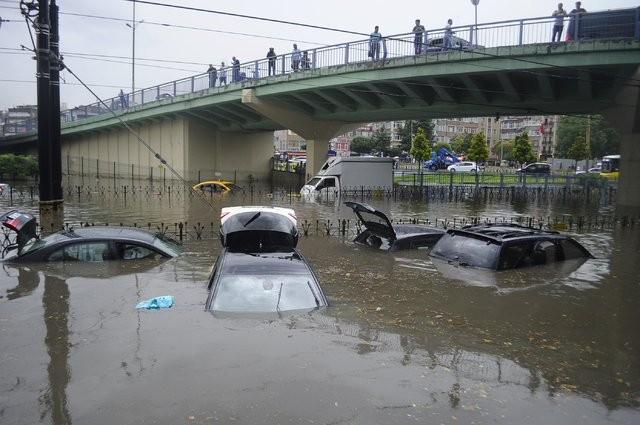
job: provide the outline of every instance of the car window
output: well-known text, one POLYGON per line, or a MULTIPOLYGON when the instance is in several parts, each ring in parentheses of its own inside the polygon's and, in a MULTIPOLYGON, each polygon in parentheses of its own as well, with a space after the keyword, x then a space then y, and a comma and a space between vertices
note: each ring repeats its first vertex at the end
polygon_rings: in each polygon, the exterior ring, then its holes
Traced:
POLYGON ((324 188, 333 187, 335 187, 335 179, 333 178, 325 178, 321 184, 316 188, 316 190, 320 190, 324 188))
POLYGON ((575 241, 571 239, 566 239, 559 242, 562 249, 562 253, 565 260, 580 258, 585 258, 585 253, 582 247, 575 241))
POLYGON ((531 265, 533 260, 527 243, 521 243, 519 244, 515 244, 504 246, 501 253, 498 269, 500 270, 524 267, 531 265))
POLYGON ((219 283, 215 291, 214 298, 210 308, 215 311, 236 312, 269 312, 315 308, 317 306, 315 297, 311 289, 313 278, 311 274, 295 275, 227 275, 221 275, 219 283))
POLYGON ((97 262, 107 261, 109 252, 107 242, 85 242, 83 243, 77 243, 63 247, 55 251, 47 257, 47 261, 74 261, 97 262))
POLYGON ((452 261, 456 261, 461 264, 492 269, 494 268, 499 255, 500 246, 485 240, 458 234, 445 234, 434 247, 431 253, 434 257, 452 261))
POLYGON ((128 260, 147 258, 154 258, 161 255, 146 247, 133 244, 123 243, 118 245, 117 253, 118 252, 119 259, 128 260))

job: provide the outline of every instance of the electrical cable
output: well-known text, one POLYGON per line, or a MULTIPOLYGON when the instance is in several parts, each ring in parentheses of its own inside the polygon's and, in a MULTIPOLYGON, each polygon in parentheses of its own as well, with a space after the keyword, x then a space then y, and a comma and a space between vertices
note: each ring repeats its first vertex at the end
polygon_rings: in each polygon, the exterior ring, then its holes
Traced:
POLYGON ((87 85, 68 67, 60 60, 56 58, 56 59, 60 64, 65 69, 84 87, 97 99, 99 103, 111 113, 125 128, 132 135, 150 152, 160 161, 160 163, 167 167, 172 174, 185 186, 199 198, 203 202, 214 211, 216 211, 216 209, 203 194, 194 189, 184 177, 179 173, 132 128, 128 123, 124 121, 120 115, 116 114, 114 110, 110 107, 87 85))

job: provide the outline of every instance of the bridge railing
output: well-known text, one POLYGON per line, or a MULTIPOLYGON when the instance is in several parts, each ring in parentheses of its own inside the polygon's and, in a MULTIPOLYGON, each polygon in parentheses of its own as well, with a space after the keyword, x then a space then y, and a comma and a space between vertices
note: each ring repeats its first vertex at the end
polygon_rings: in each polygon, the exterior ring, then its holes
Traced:
MULTIPOLYGON (((209 75, 205 73, 165 83, 108 99, 104 102, 108 107, 99 102, 62 111, 61 118, 62 123, 85 119, 122 110, 204 90, 223 91, 230 85, 242 84, 252 80, 272 78, 297 72, 313 72, 323 68, 368 62, 374 59, 369 56, 370 45, 368 39, 306 50, 308 61, 303 59, 296 70, 290 53, 277 56, 274 76, 270 76, 268 58, 263 58, 243 63, 235 70, 230 66, 218 71, 218 77, 224 72, 227 78, 227 85, 221 86, 219 78, 214 86, 210 85, 209 75)), ((478 24, 453 28, 453 51, 472 51, 482 55, 485 48, 519 46, 543 43, 550 43, 554 18, 544 17, 478 24)), ((640 39, 640 8, 633 8, 581 14, 578 18, 565 18, 563 36, 574 42, 590 39, 640 39)), ((444 50, 444 29, 426 30, 416 49, 415 35, 410 33, 387 36, 382 39, 380 50, 380 60, 421 55, 438 61, 452 59, 451 50, 444 50)), ((3 136, 37 131, 37 118, 3 125, 3 136)))

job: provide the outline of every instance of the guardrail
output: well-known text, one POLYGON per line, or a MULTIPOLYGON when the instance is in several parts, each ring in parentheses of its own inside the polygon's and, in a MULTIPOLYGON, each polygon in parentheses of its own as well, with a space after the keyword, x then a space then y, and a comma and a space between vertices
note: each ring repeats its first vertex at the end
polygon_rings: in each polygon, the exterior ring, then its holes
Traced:
MULTIPOLYGON (((200 74, 113 97, 105 101, 77 107, 61 112, 61 123, 70 122, 128 109, 169 98, 206 90, 221 92, 249 81, 272 79, 276 82, 280 75, 310 72, 323 68, 366 62, 374 59, 369 57, 370 43, 367 39, 306 50, 308 60, 303 60, 295 67, 292 53, 277 55, 274 75, 270 75, 268 58, 261 58, 219 70, 215 86, 211 85, 208 73, 200 74), (224 74, 228 83, 221 86, 218 78, 224 74)), ((453 28, 452 49, 444 49, 445 35, 443 29, 426 30, 419 42, 420 48, 416 49, 416 37, 414 33, 409 33, 387 36, 380 41, 380 60, 402 57, 415 56, 417 50, 428 59, 432 57, 436 60, 446 60, 452 51, 473 51, 480 54, 486 48, 530 45, 550 42, 555 18, 545 17, 496 22, 463 26, 453 28)), ((588 13, 566 18, 564 36, 574 43, 589 39, 640 39, 640 8, 634 8, 588 13)), ((37 118, 3 125, 3 136, 37 131, 37 118)))

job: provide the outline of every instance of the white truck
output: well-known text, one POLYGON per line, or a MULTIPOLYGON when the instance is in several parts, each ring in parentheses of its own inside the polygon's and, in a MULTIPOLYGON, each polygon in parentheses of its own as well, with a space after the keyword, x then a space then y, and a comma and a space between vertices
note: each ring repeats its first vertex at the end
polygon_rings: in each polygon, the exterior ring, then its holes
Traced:
POLYGON ((381 157, 330 157, 321 168, 318 173, 307 182, 299 192, 303 195, 337 195, 343 190, 371 190, 379 192, 393 189, 393 171, 394 159, 381 157))

